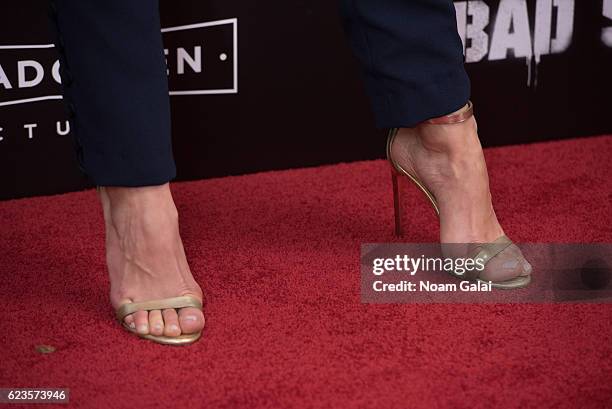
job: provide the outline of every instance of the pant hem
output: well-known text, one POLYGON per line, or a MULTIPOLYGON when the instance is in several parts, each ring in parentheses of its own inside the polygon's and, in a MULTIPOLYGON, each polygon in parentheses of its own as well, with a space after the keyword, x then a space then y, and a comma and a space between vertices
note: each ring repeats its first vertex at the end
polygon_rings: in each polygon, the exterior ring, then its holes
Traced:
POLYGON ((466 104, 470 96, 470 83, 466 71, 462 68, 450 73, 446 76, 428 84, 415 87, 400 83, 390 84, 394 89, 371 96, 377 128, 389 128, 412 127, 423 121, 451 113, 459 109, 466 104))

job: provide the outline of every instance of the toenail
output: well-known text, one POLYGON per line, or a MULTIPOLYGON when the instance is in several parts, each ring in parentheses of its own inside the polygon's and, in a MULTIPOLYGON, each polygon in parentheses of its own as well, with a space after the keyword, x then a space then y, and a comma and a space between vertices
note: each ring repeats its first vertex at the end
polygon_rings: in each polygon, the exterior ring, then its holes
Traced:
POLYGON ((517 260, 513 260, 511 261, 507 261, 502 264, 502 267, 508 269, 513 269, 517 267, 518 263, 518 261, 517 260))
POLYGON ((523 263, 524 271, 528 274, 530 274, 532 271, 532 267, 530 263, 526 261, 523 263))
POLYGON ((159 324, 157 324, 153 327, 158 330, 162 329, 162 325, 158 323, 159 324))
POLYGON ((193 315, 189 315, 184 318, 186 321, 190 321, 193 322, 197 321, 197 317, 193 315))
POLYGON ((173 324, 169 326, 169 329, 172 331, 178 331, 179 329, 179 327, 177 325, 173 324))
POLYGON ((141 332, 147 332, 148 328, 146 324, 143 324, 138 326, 138 331, 141 332))
POLYGON ((131 329, 135 329, 136 327, 134 322, 130 322, 129 325, 129 326, 131 329))

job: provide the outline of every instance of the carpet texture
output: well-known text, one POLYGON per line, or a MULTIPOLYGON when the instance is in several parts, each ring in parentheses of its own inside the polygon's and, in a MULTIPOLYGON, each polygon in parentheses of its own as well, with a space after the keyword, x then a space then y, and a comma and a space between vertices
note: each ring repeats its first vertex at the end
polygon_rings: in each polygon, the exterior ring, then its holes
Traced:
MULTIPOLYGON (((181 217, 182 234, 191 266, 207 297, 204 339, 188 348, 164 347, 130 336, 114 321, 107 295, 109 285, 104 265, 102 216, 93 191, 0 202, 0 283, 1 338, 0 387, 70 387, 71 406, 95 408, 165 407, 251 408, 612 408, 612 305, 365 305, 360 303, 359 254, 360 243, 393 241, 389 169, 383 160, 173 184, 173 189, 181 217), (55 352, 44 356, 34 350, 39 343, 56 346, 55 352)), ((490 149, 486 151, 495 206, 506 232, 517 242, 612 242, 612 135, 575 140, 490 149)), ((434 214, 415 189, 412 225, 405 242, 436 242, 438 231, 434 214)))

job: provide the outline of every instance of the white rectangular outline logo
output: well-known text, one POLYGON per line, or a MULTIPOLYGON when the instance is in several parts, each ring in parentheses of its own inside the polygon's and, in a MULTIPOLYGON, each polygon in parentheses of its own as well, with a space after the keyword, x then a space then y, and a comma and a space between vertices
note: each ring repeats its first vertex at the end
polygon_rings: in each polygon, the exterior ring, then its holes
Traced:
MULTIPOLYGON (((233 25, 233 87, 228 89, 191 90, 175 91, 169 91, 169 96, 190 95, 209 95, 232 94, 238 94, 238 18, 227 19, 187 25, 165 28, 161 29, 161 33, 178 31, 229 24, 233 25)), ((63 99, 63 95, 50 95, 46 96, 0 102, 0 107, 40 101, 63 99)), ((0 45, 0 50, 31 49, 40 49, 55 48, 54 44, 36 44, 34 45, 0 45)))
POLYGON ((236 18, 187 25, 165 28, 161 30, 162 33, 186 30, 198 28, 216 26, 221 25, 232 24, 233 28, 233 87, 229 89, 192 90, 176 91, 170 91, 168 95, 196 95, 219 94, 234 94, 238 93, 238 20, 236 18))

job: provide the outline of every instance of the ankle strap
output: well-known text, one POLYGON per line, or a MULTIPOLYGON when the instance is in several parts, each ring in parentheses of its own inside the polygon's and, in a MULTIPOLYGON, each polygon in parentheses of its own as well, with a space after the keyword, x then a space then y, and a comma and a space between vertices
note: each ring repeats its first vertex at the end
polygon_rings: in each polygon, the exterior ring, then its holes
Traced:
POLYGON ((430 119, 423 122, 423 123, 428 124, 455 124, 464 122, 473 116, 473 105, 471 101, 468 101, 466 105, 461 111, 456 113, 435 118, 430 119))

